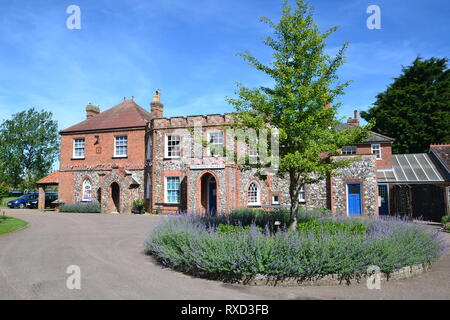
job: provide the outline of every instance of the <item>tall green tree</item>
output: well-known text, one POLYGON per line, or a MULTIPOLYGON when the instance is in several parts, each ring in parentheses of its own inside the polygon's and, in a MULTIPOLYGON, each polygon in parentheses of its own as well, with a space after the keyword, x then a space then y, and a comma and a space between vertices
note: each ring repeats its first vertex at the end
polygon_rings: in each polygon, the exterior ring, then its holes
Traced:
POLYGON ((394 153, 414 153, 427 152, 431 143, 450 143, 450 70, 447 65, 448 59, 431 58, 426 60, 418 56, 411 66, 403 67, 401 75, 394 80, 385 91, 377 95, 375 103, 368 111, 361 114, 364 119, 374 122, 374 131, 378 132, 396 139, 394 146, 394 153))
POLYGON ((33 108, 14 114, 11 119, 5 120, 0 127, 0 162, 1 176, 4 182, 16 188, 20 187, 25 188, 29 188, 34 187, 35 182, 49 173, 58 155, 59 147, 59 142, 57 122, 52 119, 52 112, 38 111, 33 108))
POLYGON ((279 128, 279 175, 284 177, 288 176, 290 200, 290 230, 296 229, 297 223, 297 213, 299 206, 299 196, 301 185, 315 183, 330 176, 335 170, 349 165, 349 160, 339 160, 332 157, 337 155, 340 147, 355 144, 362 141, 367 137, 368 131, 367 127, 352 127, 340 131, 335 129, 338 123, 337 112, 340 104, 335 102, 336 98, 344 93, 344 89, 350 82, 339 82, 336 72, 344 62, 344 54, 347 44, 343 44, 335 56, 328 55, 325 50, 326 40, 338 27, 333 27, 324 32, 320 31, 313 18, 313 8, 303 0, 297 0, 295 9, 284 1, 281 19, 277 24, 265 17, 261 19, 272 28, 273 34, 265 38, 264 42, 273 52, 273 62, 265 65, 248 51, 240 54, 250 65, 268 75, 273 80, 274 86, 250 89, 238 83, 237 98, 227 99, 237 109, 236 122, 240 127, 256 129, 279 128))

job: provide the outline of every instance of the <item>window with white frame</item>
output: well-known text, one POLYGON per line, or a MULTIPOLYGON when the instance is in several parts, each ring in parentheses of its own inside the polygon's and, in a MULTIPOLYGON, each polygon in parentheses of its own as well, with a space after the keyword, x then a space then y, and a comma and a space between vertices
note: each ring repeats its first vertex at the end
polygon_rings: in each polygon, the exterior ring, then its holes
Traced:
POLYGON ((73 158, 81 159, 85 157, 85 139, 83 138, 77 138, 79 139, 74 139, 73 150, 73 158))
POLYGON ((127 157, 127 136, 116 136, 115 139, 114 157, 127 157))
POLYGON ((179 204, 180 202, 180 177, 165 177, 165 202, 171 204, 179 204))
POLYGON ((216 156, 223 155, 224 139, 224 132, 222 131, 213 131, 215 132, 210 132, 208 133, 209 151, 209 155, 212 156, 216 156))
POLYGON ((258 142, 257 140, 255 144, 248 143, 248 155, 250 158, 254 158, 258 157, 258 142))
POLYGON ((299 197, 299 202, 304 203, 306 202, 306 197, 305 186, 303 185, 300 186, 299 194, 298 199, 299 197))
POLYGON ((91 202, 92 200, 92 188, 90 180, 87 179, 83 181, 82 190, 82 201, 85 202, 91 202))
POLYGON ((165 157, 168 158, 179 158, 181 155, 180 146, 181 140, 179 135, 169 134, 167 135, 166 136, 166 148, 165 157))
POLYGON ((272 195, 272 204, 275 205, 279 205, 280 203, 279 195, 272 195))
POLYGON ((353 155, 357 154, 357 147, 355 146, 343 146, 341 150, 343 155, 353 155))
POLYGON ((376 155, 376 159, 378 160, 382 159, 381 152, 381 145, 379 144, 372 144, 371 146, 372 154, 376 155))
POLYGON ((260 195, 259 191, 258 184, 254 182, 253 182, 249 185, 248 190, 248 204, 249 206, 260 205, 260 195))

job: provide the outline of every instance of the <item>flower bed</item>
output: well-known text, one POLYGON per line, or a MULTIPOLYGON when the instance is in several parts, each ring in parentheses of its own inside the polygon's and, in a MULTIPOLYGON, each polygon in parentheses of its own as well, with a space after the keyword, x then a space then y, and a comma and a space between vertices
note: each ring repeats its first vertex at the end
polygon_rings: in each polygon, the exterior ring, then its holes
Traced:
POLYGON ((428 263, 437 259, 443 251, 445 247, 437 232, 430 231, 425 227, 394 218, 385 219, 337 218, 320 215, 314 212, 301 212, 298 217, 298 231, 290 232, 286 230, 288 214, 284 212, 265 213, 261 212, 243 211, 228 216, 208 217, 193 215, 174 217, 158 226, 145 242, 147 252, 153 255, 164 265, 187 272, 204 275, 208 274, 216 278, 229 278, 234 276, 240 280, 241 276, 304 277, 312 277, 334 275, 345 277, 366 274, 368 266, 378 266, 383 273, 389 274, 403 267, 428 263), (281 222, 278 227, 275 221, 281 222))
POLYGON ((100 213, 101 211, 100 205, 97 203, 86 202, 86 203, 81 202, 79 203, 67 204, 61 205, 60 210, 60 212, 77 213, 100 213))

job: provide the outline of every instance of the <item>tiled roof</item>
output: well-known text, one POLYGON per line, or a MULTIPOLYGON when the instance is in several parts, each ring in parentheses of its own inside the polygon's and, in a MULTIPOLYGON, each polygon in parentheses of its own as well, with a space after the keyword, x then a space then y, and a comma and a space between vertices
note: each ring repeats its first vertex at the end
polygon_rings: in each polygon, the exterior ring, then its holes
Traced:
POLYGON ((126 101, 95 116, 61 131, 61 134, 76 132, 91 131, 113 129, 127 128, 144 127, 146 126, 146 121, 151 119, 151 114, 147 111, 135 103, 134 100, 126 100, 126 101))
POLYGON ((378 170, 377 173, 378 181, 384 183, 402 183, 413 184, 436 183, 441 183, 445 182, 445 178, 440 173, 435 164, 428 154, 399 154, 392 157, 393 170, 378 170))
POLYGON ((58 171, 54 171, 56 172, 53 172, 47 176, 41 179, 36 183, 38 184, 59 184, 60 176, 60 172, 58 171))
MULTIPOLYGON (((392 143, 396 140, 393 138, 391 138, 375 132, 370 131, 370 136, 363 142, 366 143, 377 143, 383 142, 392 143)), ((346 123, 342 123, 337 126, 336 127, 337 130, 344 130, 352 126, 351 124, 346 123)))
POLYGON ((448 145, 431 145, 430 148, 430 152, 434 154, 447 172, 450 172, 450 144, 446 144, 448 145))

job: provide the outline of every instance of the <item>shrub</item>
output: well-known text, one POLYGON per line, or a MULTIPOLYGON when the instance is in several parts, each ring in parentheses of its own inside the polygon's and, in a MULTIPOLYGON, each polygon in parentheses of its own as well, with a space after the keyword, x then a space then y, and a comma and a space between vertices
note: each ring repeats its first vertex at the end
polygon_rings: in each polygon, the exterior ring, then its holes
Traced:
POLYGON ((314 219, 312 219, 305 222, 298 223, 297 230, 299 231, 308 233, 312 232, 316 235, 320 234, 325 233, 332 235, 341 234, 362 235, 367 233, 367 228, 365 224, 361 222, 357 222, 353 220, 349 223, 338 222, 334 221, 321 221, 314 219))
MULTIPOLYGON (((230 216, 206 217, 192 215, 173 217, 158 226, 145 242, 146 251, 155 256, 163 265, 188 271, 204 271, 214 274, 247 275, 264 274, 274 276, 309 276, 331 274, 349 275, 365 273, 369 265, 378 265, 383 272, 390 272, 404 266, 432 261, 438 258, 444 249, 444 244, 436 232, 431 231, 420 225, 406 222, 400 219, 359 219, 323 217, 314 217, 299 223, 298 232, 288 232, 284 227, 274 231, 271 230, 271 214, 256 212, 253 216, 248 212, 240 212, 230 216), (268 222, 264 227, 257 223, 268 222), (243 221, 235 220, 242 217, 243 221)), ((276 220, 285 222, 289 218, 275 212, 276 220)))
POLYGON ((100 213, 101 211, 100 205, 97 203, 93 203, 89 202, 83 203, 79 202, 81 203, 65 204, 60 207, 60 212, 82 213, 100 213))
POLYGON ((441 220, 441 223, 445 225, 449 223, 450 223, 450 216, 443 216, 441 220))

